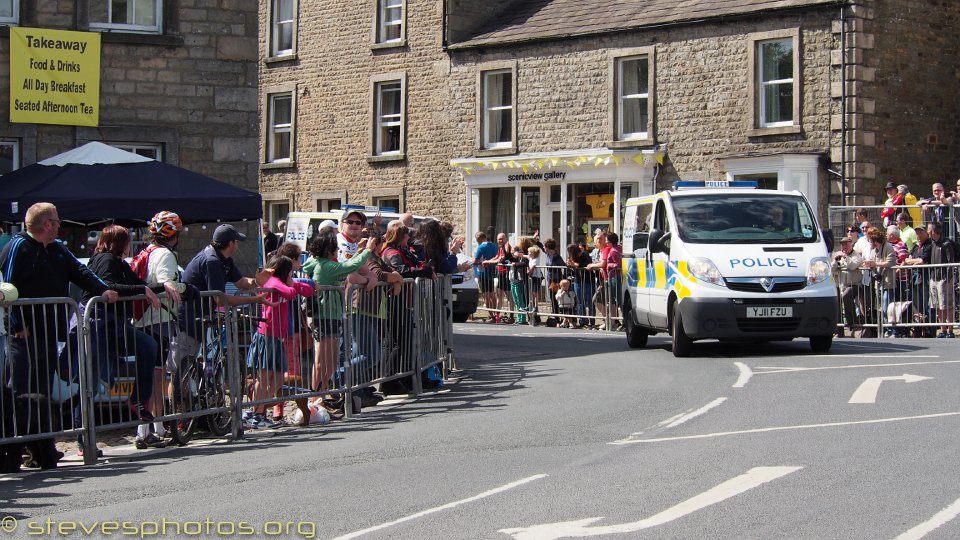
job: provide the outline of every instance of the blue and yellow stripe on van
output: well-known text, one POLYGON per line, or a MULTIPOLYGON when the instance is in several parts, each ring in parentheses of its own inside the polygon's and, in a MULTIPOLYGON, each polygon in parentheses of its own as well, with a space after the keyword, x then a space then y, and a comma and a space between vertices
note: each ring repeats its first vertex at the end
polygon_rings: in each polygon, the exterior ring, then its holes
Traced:
POLYGON ((622 260, 622 272, 627 286, 638 288, 663 289, 674 289, 680 299, 690 296, 691 292, 683 281, 696 282, 696 278, 688 270, 686 261, 677 261, 675 265, 662 260, 654 261, 652 265, 648 265, 646 259, 626 258, 622 260), (678 274, 684 278, 678 280, 678 274))

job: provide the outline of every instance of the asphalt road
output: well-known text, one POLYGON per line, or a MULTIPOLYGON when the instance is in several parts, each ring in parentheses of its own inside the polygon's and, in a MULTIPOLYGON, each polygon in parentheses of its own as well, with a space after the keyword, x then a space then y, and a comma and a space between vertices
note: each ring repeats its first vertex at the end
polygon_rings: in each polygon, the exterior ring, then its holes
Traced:
POLYGON ((805 341, 769 344, 702 344, 697 358, 674 359, 664 336, 653 337, 647 350, 628 350, 621 335, 558 329, 457 324, 456 349, 461 371, 442 391, 414 400, 388 401, 355 419, 326 426, 255 433, 241 441, 114 456, 96 467, 76 467, 0 478, 0 511, 18 520, 14 538, 64 524, 110 532, 114 520, 121 531, 161 532, 164 518, 168 537, 179 535, 256 532, 245 537, 327 538, 548 538, 599 536, 614 538, 960 538, 960 448, 956 441, 960 426, 960 346, 951 340, 837 340, 829 355, 812 355, 805 341))

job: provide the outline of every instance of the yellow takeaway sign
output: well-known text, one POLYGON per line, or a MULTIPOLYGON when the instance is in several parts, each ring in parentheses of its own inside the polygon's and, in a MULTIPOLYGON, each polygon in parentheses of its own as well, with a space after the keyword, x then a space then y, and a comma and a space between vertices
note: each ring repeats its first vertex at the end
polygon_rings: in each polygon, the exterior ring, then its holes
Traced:
POLYGON ((100 33, 17 27, 10 27, 10 122, 87 126, 97 126, 99 121, 100 59, 100 33))

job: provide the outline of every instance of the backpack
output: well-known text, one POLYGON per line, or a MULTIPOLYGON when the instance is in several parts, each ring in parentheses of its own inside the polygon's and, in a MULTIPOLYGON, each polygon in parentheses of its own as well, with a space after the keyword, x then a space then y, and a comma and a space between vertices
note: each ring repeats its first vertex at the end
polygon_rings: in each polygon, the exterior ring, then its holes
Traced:
MULTIPOLYGON (((151 244, 137 254, 130 263, 131 268, 140 280, 145 282, 148 270, 149 256, 153 251, 161 246, 155 244, 151 244)), ((146 300, 133 301, 132 310, 133 308, 133 319, 140 320, 148 308, 149 304, 146 300)))

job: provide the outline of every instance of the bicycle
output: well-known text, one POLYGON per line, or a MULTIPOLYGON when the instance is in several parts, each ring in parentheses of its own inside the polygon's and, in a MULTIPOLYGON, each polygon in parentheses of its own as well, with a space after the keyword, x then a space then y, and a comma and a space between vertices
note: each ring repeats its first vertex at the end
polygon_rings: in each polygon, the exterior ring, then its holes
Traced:
POLYGON ((217 437, 226 436, 231 430, 236 399, 230 388, 226 349, 227 341, 227 328, 223 314, 216 314, 214 318, 202 320, 204 333, 209 335, 208 345, 195 355, 184 359, 179 369, 174 373, 173 398, 178 413, 186 413, 217 408, 225 410, 204 415, 197 415, 171 422, 170 430, 173 440, 180 446, 188 444, 197 425, 198 418, 203 418, 209 431, 217 437))

